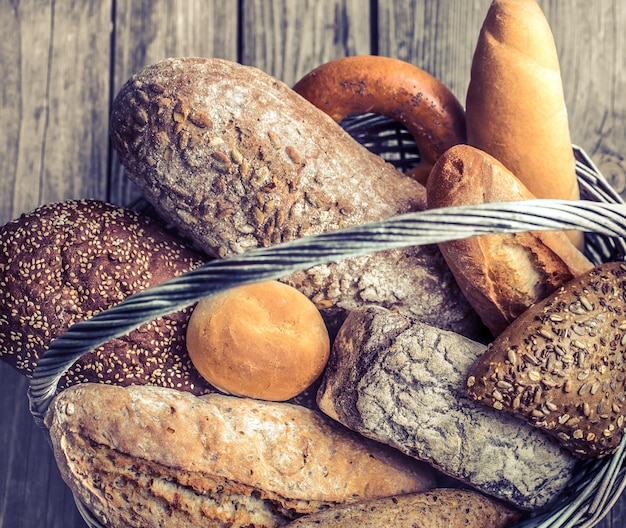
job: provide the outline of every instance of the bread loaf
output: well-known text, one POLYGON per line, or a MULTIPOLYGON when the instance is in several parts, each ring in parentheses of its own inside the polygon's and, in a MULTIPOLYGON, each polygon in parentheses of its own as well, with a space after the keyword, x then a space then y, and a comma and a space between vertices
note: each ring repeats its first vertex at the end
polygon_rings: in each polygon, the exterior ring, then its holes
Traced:
MULTIPOLYGON (((526 309, 578 275, 592 268, 592 264, 570 241, 563 232, 537 231, 508 234, 485 235, 441 243, 439 247, 465 296, 494 335, 498 335, 526 309)), ((430 208, 532 199, 536 198, 503 164, 485 152, 467 145, 458 145, 444 152, 431 172, 427 187, 427 201, 430 208)))
POLYGON ((317 528, 324 526, 335 528, 397 528, 414 527, 437 528, 503 528, 511 525, 519 519, 520 515, 509 507, 471 490, 451 489, 440 488, 431 491, 421 492, 333 507, 329 509, 302 517, 290 523, 288 528, 317 528))
POLYGON ((276 401, 285 401, 298 395, 311 386, 323 371, 330 353, 330 341, 327 329, 319 312, 309 299, 297 290, 277 281, 267 281, 232 288, 203 299, 194 308, 188 325, 186 342, 189 355, 195 367, 211 385, 229 394, 276 401))
POLYGON ((291 404, 266 402, 216 394, 199 397, 183 392, 156 387, 122 387, 83 383, 62 392, 53 402, 46 417, 55 454, 62 476, 80 500, 109 528, 157 526, 178 527, 235 526, 268 527, 280 526, 300 515, 315 512, 333 505, 430 489, 434 484, 433 473, 428 467, 385 447, 359 437, 318 413, 291 404))
MULTIPOLYGON (((146 67, 127 82, 116 97, 112 110, 111 133, 113 144, 129 176, 163 216, 198 243, 209 254, 221 258, 255 248, 425 208, 425 188, 352 140, 333 120, 281 82, 259 70, 221 59, 175 58, 146 67)), ((366 302, 409 307, 429 322, 474 336, 481 323, 463 298, 436 247, 428 246, 379 253, 321 266, 286 277, 284 281, 300 290, 320 308, 327 322, 342 321, 346 311, 366 302)))
MULTIPOLYGON (((575 164, 557 50, 549 24, 536 0, 493 0, 481 29, 472 62, 471 75, 466 98, 466 111, 468 143, 490 154, 503 163, 538 198, 579 199, 579 191, 575 170, 575 164)), ((581 232, 568 232, 572 240, 579 249, 584 246, 581 232)))
MULTIPOLYGON (((74 200, 44 205, 0 228, 0 284, 4 293, 0 296, 0 357, 30 378, 39 359, 51 342, 74 323, 81 321, 120 302, 127 296, 167 280, 204 262, 200 254, 186 246, 155 222, 129 210, 94 200, 74 200)), ((149 322, 124 336, 112 340, 80 358, 60 381, 60 388, 83 382, 126 384, 151 384, 176 388, 199 394, 213 390, 192 365, 185 348, 185 333, 191 310, 186 309, 149 322)))
POLYGON ((480 357, 468 372, 468 392, 471 397, 492 407, 519 416, 552 435, 564 446, 581 458, 591 458, 609 455, 618 447, 624 431, 626 393, 624 357, 626 341, 626 324, 623 319, 626 287, 626 265, 621 261, 602 265, 573 280, 523 314, 495 340, 484 355, 480 357))
POLYGON ((484 346, 450 332, 442 331, 386 309, 372 306, 358 309, 350 313, 336 338, 318 395, 318 403, 321 410, 344 425, 372 439, 390 445, 411 456, 427 462, 443 472, 485 493, 524 509, 534 509, 546 505, 561 492, 572 475, 575 459, 548 436, 523 421, 499 412, 472 400, 466 395, 466 377, 472 365, 485 351, 484 346))

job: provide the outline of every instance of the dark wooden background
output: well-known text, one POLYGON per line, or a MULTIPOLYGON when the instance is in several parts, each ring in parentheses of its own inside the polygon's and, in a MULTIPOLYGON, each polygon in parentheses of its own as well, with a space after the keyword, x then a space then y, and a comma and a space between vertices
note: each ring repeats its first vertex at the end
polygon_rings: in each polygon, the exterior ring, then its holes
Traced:
MULTIPOLYGON (((81 197, 102 199, 127 205, 138 193, 127 181, 111 149, 106 130, 111 100, 128 77, 143 66, 169 56, 216 56, 254 65, 290 84, 317 65, 339 56, 374 53, 406 59, 440 78, 464 102, 474 45, 490 0, 78 0, 0 0, 0 225, 45 202, 81 197)), ((622 0, 539 0, 554 31, 560 58, 573 141, 585 149, 620 193, 626 194, 626 5, 622 0)), ((60 477, 42 431, 35 426, 28 411, 25 378, 0 361, 0 526, 7 528, 71 528, 84 526, 60 477)), ((602 523, 601 528, 623 527, 624 497, 602 523)))

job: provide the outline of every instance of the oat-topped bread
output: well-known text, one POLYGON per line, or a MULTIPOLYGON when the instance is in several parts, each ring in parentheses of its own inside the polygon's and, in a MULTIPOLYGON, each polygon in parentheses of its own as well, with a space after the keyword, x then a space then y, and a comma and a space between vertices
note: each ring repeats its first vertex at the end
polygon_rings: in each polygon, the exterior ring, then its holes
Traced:
MULTIPOLYGON (((71 325, 122 301, 127 296, 164 281, 201 264, 204 259, 171 235, 156 222, 129 210, 94 200, 77 200, 45 205, 0 227, 0 358, 30 377, 38 361, 51 342, 71 325)), ((147 383, 202 393, 209 391, 210 387, 193 368, 185 349, 185 335, 190 308, 145 324, 127 335, 111 341, 80 358, 60 382, 60 388, 79 382, 96 382, 122 384, 147 383)))
POLYGON ((265 402, 214 393, 199 397, 181 391, 147 386, 122 387, 83 383, 60 393, 53 402, 46 417, 56 458, 63 478, 85 504, 111 528, 167 526, 191 528, 243 526, 268 528, 283 525, 297 516, 325 509, 332 505, 426 490, 435 486, 434 475, 430 468, 395 451, 358 436, 317 412, 286 403, 265 402))
MULTIPOLYGON (((280 81, 255 68, 220 59, 172 58, 146 67, 126 82, 114 101, 111 122, 111 140, 128 175, 160 213, 211 255, 224 258, 259 246, 266 246, 425 208, 425 188, 359 144, 332 119, 280 81)), ((482 329, 480 321, 460 292, 441 254, 434 245, 383 252, 320 266, 284 278, 317 304, 328 322, 338 326, 347 311, 364 303, 407 307, 432 324, 474 336, 482 329)))
POLYGON ((468 372, 468 392, 471 397, 495 409, 520 416, 552 435, 563 445, 582 458, 604 457, 615 451, 624 433, 626 393, 626 262, 610 262, 597 267, 571 281, 543 301, 536 304, 516 319, 489 347, 468 372))

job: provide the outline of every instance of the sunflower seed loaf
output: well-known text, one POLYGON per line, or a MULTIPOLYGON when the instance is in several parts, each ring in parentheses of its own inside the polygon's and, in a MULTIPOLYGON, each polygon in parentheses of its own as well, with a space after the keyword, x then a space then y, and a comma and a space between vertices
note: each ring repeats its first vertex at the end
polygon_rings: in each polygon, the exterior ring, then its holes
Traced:
MULTIPOLYGON (((257 69, 221 59, 173 58, 148 66, 128 80, 114 100, 111 123, 111 140, 128 175, 162 216, 195 241, 209 255, 222 258, 252 249, 425 208, 425 188, 358 144, 330 118, 283 83, 257 69)), ((321 266, 289 276, 283 280, 303 292, 319 307, 328 322, 336 328, 348 310, 364 303, 406 306, 430 323, 473 336, 482 331, 481 322, 461 294, 437 247, 419 247, 375 254, 321 266)))
POLYGON ((465 392, 465 378, 472 364, 485 350, 485 346, 453 333, 440 330, 384 308, 371 306, 357 309, 349 314, 337 337, 318 395, 318 403, 321 410, 344 425, 372 439, 390 445, 411 456, 429 463, 444 473, 485 493, 522 509, 531 510, 546 505, 562 491, 572 475, 576 459, 547 435, 519 419, 494 410, 469 398, 465 392))
POLYGON ((161 526, 176 528, 244 526, 270 528, 283 525, 297 516, 318 511, 334 505, 431 489, 435 483, 432 469, 389 448, 360 437, 319 413, 297 406, 222 395, 215 393, 200 397, 176 390, 145 386, 123 387, 83 383, 60 393, 51 404, 46 419, 56 459, 63 478, 81 501, 109 528, 161 526))
POLYGON ((468 394, 473 398, 495 409, 514 414, 552 435, 564 446, 581 458, 595 458, 609 455, 617 449, 624 432, 626 417, 626 263, 612 262, 599 266, 572 280, 543 301, 534 305, 516 319, 490 346, 468 373, 468 394))

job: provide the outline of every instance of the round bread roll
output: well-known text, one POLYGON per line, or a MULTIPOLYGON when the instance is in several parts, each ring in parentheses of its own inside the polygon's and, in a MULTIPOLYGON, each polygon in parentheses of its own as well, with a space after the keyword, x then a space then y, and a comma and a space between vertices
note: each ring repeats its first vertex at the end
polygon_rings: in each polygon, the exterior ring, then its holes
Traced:
POLYGON ((235 395, 275 401, 285 401, 299 394, 312 384, 322 372, 328 360, 330 352, 330 338, 320 312, 307 297, 292 287, 276 281, 270 281, 233 288, 201 300, 195 308, 190 319, 187 334, 187 346, 192 362, 203 377, 221 391, 235 395))

